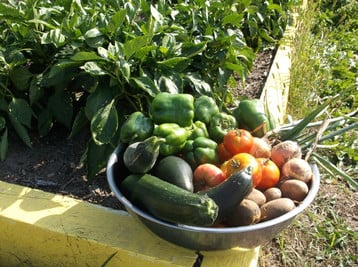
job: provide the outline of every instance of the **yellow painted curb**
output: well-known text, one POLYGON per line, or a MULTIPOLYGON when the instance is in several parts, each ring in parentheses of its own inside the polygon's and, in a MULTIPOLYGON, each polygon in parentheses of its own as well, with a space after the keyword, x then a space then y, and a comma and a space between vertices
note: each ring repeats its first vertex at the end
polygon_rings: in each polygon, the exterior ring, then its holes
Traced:
MULTIPOLYGON (((280 43, 273 61, 262 93, 259 99, 265 103, 266 103, 276 122, 276 125, 281 125, 285 123, 288 98, 289 94, 290 75, 292 48, 292 42, 297 30, 297 14, 293 14, 294 21, 291 26, 287 26, 285 33, 280 43)), ((300 8, 304 11, 307 7, 307 0, 303 0, 300 8)))
MULTIPOLYGON (((0 266, 100 266, 112 255, 116 253, 106 266, 193 266, 197 258, 197 254, 193 251, 179 247, 160 239, 149 231, 125 212, 106 208, 70 198, 4 182, 0 182, 0 228, 2 233, 0 240, 0 266)), ((238 248, 220 252, 202 252, 204 259, 202 266, 256 266, 259 249, 246 250, 238 248)))

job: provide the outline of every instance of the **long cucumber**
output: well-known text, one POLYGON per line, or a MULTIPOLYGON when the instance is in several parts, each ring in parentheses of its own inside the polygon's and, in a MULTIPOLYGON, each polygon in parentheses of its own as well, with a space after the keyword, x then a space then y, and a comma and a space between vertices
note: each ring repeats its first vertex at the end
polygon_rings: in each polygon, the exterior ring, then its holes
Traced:
POLYGON ((210 226, 215 222, 218 214, 218 207, 216 203, 206 195, 201 195, 193 193, 179 187, 154 176, 147 174, 140 175, 138 174, 132 174, 125 178, 120 187, 124 195, 135 205, 147 211, 157 218, 168 222, 181 224, 201 226, 210 226))

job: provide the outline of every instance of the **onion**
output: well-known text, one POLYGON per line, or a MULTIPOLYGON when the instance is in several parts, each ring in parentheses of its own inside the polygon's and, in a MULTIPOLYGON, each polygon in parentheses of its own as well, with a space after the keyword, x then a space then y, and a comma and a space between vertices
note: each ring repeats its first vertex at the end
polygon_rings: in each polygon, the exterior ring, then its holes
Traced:
POLYGON ((313 173, 311 168, 307 161, 304 160, 299 158, 293 158, 286 162, 283 166, 281 170, 281 180, 286 179, 297 179, 302 181, 306 183, 310 182, 313 176, 313 173))
POLYGON ((288 140, 280 143, 274 146, 271 151, 271 160, 276 163, 276 165, 280 168, 289 160, 293 158, 301 158, 302 154, 301 149, 297 142, 288 140))

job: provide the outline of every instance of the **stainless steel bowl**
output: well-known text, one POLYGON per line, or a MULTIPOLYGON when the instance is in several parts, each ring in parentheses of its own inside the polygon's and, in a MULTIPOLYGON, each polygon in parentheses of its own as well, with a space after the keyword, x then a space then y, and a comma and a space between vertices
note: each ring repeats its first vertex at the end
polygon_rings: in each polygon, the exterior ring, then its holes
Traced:
POLYGON ((118 157, 118 147, 111 155, 107 164, 107 178, 110 188, 129 213, 136 218, 158 236, 174 244, 190 249, 198 251, 220 250, 229 249, 234 247, 249 248, 253 248, 264 244, 270 241, 291 223, 297 215, 309 206, 314 199, 319 189, 320 179, 320 175, 316 165, 312 165, 314 176, 309 192, 305 199, 293 210, 277 218, 264 222, 253 225, 227 228, 213 228, 171 224, 160 220, 139 209, 130 202, 120 191, 118 185, 119 183, 118 176, 121 172, 121 158, 118 157))

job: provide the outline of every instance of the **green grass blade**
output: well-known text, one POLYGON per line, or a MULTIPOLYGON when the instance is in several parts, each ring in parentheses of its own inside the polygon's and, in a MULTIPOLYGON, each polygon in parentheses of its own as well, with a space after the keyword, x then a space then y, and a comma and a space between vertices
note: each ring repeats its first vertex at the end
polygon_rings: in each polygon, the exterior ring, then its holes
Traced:
POLYGON ((355 190, 357 190, 358 188, 358 182, 343 171, 335 166, 335 165, 321 156, 315 153, 312 153, 312 155, 315 160, 318 164, 329 172, 334 175, 338 175, 340 176, 347 181, 348 184, 355 190))

